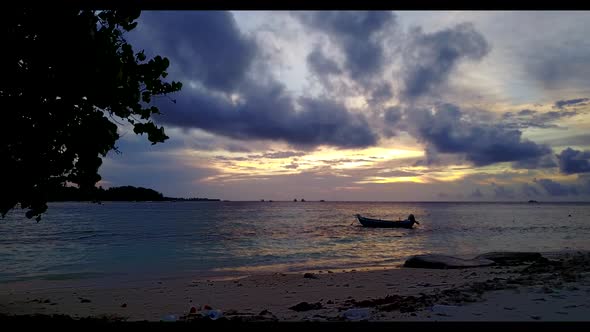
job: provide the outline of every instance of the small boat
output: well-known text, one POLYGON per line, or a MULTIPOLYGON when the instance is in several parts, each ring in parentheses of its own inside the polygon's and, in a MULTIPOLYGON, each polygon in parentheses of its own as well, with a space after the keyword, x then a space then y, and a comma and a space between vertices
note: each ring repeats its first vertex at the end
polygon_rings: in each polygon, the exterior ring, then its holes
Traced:
POLYGON ((402 221, 393 221, 363 217, 359 214, 355 214, 361 224, 365 227, 386 228, 412 228, 414 223, 419 224, 411 213, 407 219, 402 221))

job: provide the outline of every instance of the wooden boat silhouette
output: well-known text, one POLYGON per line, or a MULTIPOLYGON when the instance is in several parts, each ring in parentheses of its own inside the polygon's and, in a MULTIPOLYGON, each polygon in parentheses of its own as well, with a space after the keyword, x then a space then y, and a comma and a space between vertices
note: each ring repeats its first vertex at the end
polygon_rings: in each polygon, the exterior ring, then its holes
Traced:
POLYGON ((383 228, 413 228, 414 223, 419 224, 419 222, 417 222, 411 213, 406 220, 400 221, 393 221, 378 219, 369 218, 361 216, 359 213, 354 216, 356 216, 359 221, 364 227, 383 228))

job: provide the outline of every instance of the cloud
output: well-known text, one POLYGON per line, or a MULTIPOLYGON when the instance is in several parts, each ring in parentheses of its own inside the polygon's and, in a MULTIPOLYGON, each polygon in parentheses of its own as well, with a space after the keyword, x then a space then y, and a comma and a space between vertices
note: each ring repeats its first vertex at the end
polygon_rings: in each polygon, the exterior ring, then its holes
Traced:
POLYGON ((388 107, 384 112, 384 120, 389 124, 397 124, 401 119, 403 115, 402 109, 399 107, 388 107))
POLYGON ((410 33, 410 42, 403 51, 403 77, 405 85, 402 95, 409 99, 414 99, 432 92, 439 86, 446 81, 459 62, 464 59, 479 60, 489 53, 490 47, 484 37, 478 32, 471 23, 463 23, 447 29, 432 33, 423 33, 421 28, 414 28, 410 33))
POLYGON ((309 67, 313 72, 321 76, 332 74, 340 74, 341 70, 336 62, 326 57, 323 52, 321 46, 316 46, 312 52, 308 55, 306 60, 309 67))
POLYGON ((528 158, 516 161, 512 164, 513 168, 524 169, 543 169, 556 167, 557 165, 555 158, 552 154, 548 153, 548 154, 541 156, 532 158, 528 158))
MULTIPOLYGON (((443 104, 436 107, 434 112, 428 109, 418 109, 406 110, 406 114, 409 118, 409 124, 414 127, 409 131, 427 145, 427 163, 437 163, 437 153, 457 154, 477 166, 483 166, 501 162, 517 162, 529 164, 536 164, 540 163, 539 159, 549 154, 551 150, 549 146, 537 144, 533 142, 522 138, 522 131, 507 129, 502 125, 497 123, 481 122, 472 114, 463 111, 457 106, 450 104, 443 104)), ((512 166, 519 167, 517 163, 512 166)))
POLYGON ((581 36, 576 39, 569 37, 558 40, 551 40, 552 45, 546 45, 541 48, 537 47, 532 48, 527 52, 536 52, 527 56, 524 66, 528 74, 548 90, 564 89, 573 87, 579 89, 581 86, 587 88, 590 83, 590 48, 585 40, 586 36, 581 36))
POLYGON ((545 139, 545 142, 549 143, 553 146, 569 146, 573 145, 586 146, 590 145, 590 134, 579 134, 581 135, 576 135, 560 138, 554 138, 548 137, 550 138, 545 139))
MULTIPOLYGON (((378 137, 370 128, 364 115, 350 112, 344 105, 338 102, 319 98, 294 97, 283 84, 275 80, 262 59, 256 42, 245 35, 239 30, 232 14, 228 12, 207 11, 203 12, 149 12, 142 16, 141 29, 133 37, 142 45, 154 52, 169 57, 177 75, 184 78, 185 84, 183 90, 175 96, 177 104, 165 103, 160 107, 163 114, 154 118, 160 123, 186 129, 200 129, 222 136, 240 140, 278 140, 303 148, 312 148, 322 145, 327 145, 345 148, 359 148, 376 144, 378 137)), ((310 60, 326 71, 326 64, 319 60, 326 60, 319 52, 310 60)), ((371 13, 364 24, 374 24, 371 13)), ((346 22, 335 20, 346 26, 346 22)))
POLYGON ((564 150, 558 155, 556 155, 558 159, 560 171, 565 174, 569 174, 582 173, 590 172, 590 151, 581 151, 572 149, 568 147, 568 148, 564 150))
POLYGON ((574 195, 578 195, 579 193, 576 187, 572 185, 564 185, 549 179, 540 179, 535 181, 537 183, 551 196, 561 196, 574 195))
POLYGON ((392 87, 390 83, 386 82, 382 82, 381 84, 377 84, 372 92, 370 97, 368 101, 371 105, 377 105, 387 101, 391 99, 394 95, 392 87))
POLYGON ((213 157, 217 160, 222 161, 249 161, 250 159, 251 158, 245 157, 236 157, 218 156, 213 157))
POLYGON ((577 98, 579 99, 562 100, 555 102, 555 107, 561 109, 567 106, 575 105, 579 105, 580 104, 585 105, 586 103, 584 102, 590 101, 590 98, 577 98))
POLYGON ((345 148, 355 148, 371 146, 377 143, 378 137, 372 131, 363 115, 349 112, 346 107, 331 100, 300 97, 295 101, 280 83, 274 81, 262 86, 252 81, 245 91, 240 101, 235 103, 226 98, 195 89, 187 92, 177 98, 177 103, 171 108, 167 105, 164 115, 156 117, 159 122, 183 128, 199 128, 220 135, 238 139, 256 139, 281 140, 296 146, 312 148, 321 145, 328 145, 345 148))
POLYGON ((295 162, 291 162, 290 164, 283 166, 284 168, 289 169, 297 169, 299 166, 299 164, 295 162))
POLYGON ((171 68, 176 69, 173 76, 200 81, 208 88, 227 92, 234 90, 244 79, 257 53, 257 46, 255 42, 241 33, 231 13, 220 11, 144 11, 140 17, 140 23, 136 31, 131 33, 131 37, 137 40, 138 44, 157 53, 170 58, 171 68))
POLYGON ((533 110, 525 109, 516 113, 508 112, 503 114, 502 122, 509 128, 522 129, 531 127, 542 128, 559 128, 559 126, 550 123, 565 118, 570 117, 580 114, 576 111, 553 111, 541 113, 533 110))
POLYGON ((99 170, 104 182, 108 182, 110 186, 116 186, 131 185, 152 188, 163 193, 164 195, 176 197, 197 195, 212 197, 219 194, 199 182, 205 178, 220 173, 216 169, 208 167, 206 163, 197 156, 188 156, 178 152, 184 147, 183 141, 178 139, 175 135, 170 135, 171 139, 162 144, 152 145, 146 140, 132 140, 124 138, 117 141, 122 154, 109 153, 107 157, 103 159, 103 163, 99 170))
POLYGON ((287 151, 278 151, 276 152, 269 152, 261 154, 255 155, 249 155, 248 158, 259 158, 278 159, 282 159, 292 157, 297 157, 302 156, 306 154, 305 152, 287 151))
POLYGON ((387 171, 382 171, 375 174, 376 176, 381 177, 415 177, 423 175, 422 173, 413 172, 400 170, 391 170, 387 171))
POLYGON ((353 79, 363 79, 382 70, 384 62, 383 48, 378 35, 386 27, 395 25, 396 17, 393 13, 385 11, 321 11, 319 12, 298 12, 294 14, 302 23, 325 33, 340 47, 345 57, 345 67, 353 79))

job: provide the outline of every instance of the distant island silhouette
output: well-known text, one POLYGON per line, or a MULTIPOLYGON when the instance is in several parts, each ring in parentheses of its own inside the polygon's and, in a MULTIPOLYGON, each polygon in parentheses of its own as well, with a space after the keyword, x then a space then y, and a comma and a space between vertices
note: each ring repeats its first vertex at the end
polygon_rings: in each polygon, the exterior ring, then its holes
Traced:
POLYGON ((108 201, 221 201, 220 199, 200 198, 184 198, 166 197, 161 193, 149 188, 129 186, 113 187, 106 189, 100 187, 90 191, 84 191, 76 187, 64 186, 55 189, 49 193, 48 202, 78 201, 91 201, 95 202, 108 201))

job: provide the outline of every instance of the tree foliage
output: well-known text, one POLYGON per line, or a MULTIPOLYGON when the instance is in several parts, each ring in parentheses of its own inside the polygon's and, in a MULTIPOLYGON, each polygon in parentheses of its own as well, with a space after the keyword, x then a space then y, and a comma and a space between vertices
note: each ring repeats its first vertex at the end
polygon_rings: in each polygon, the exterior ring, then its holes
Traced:
POLYGON ((162 194, 150 188, 136 187, 132 186, 112 187, 105 190, 102 187, 96 188, 91 192, 83 192, 78 188, 68 186, 56 188, 52 191, 49 192, 49 201, 103 201, 163 201, 167 199, 162 194))
POLYGON ((51 189, 68 183, 90 192, 101 178, 98 173, 103 157, 111 150, 116 149, 115 144, 119 137, 117 123, 129 122, 137 134, 146 134, 152 145, 168 139, 163 128, 156 125, 150 118, 160 110, 152 103, 153 99, 181 90, 181 82, 164 82, 169 64, 168 59, 158 56, 148 60, 143 51, 135 52, 123 34, 135 28, 140 12, 125 10, 92 11, 68 10, 51 11, 36 9, 6 9, 0 12, 0 34, 4 42, 2 68, 0 79, 0 103, 2 119, 0 134, 0 155, 1 175, 0 212, 3 216, 18 205, 27 211, 25 216, 39 218, 47 208, 47 195, 51 189))

